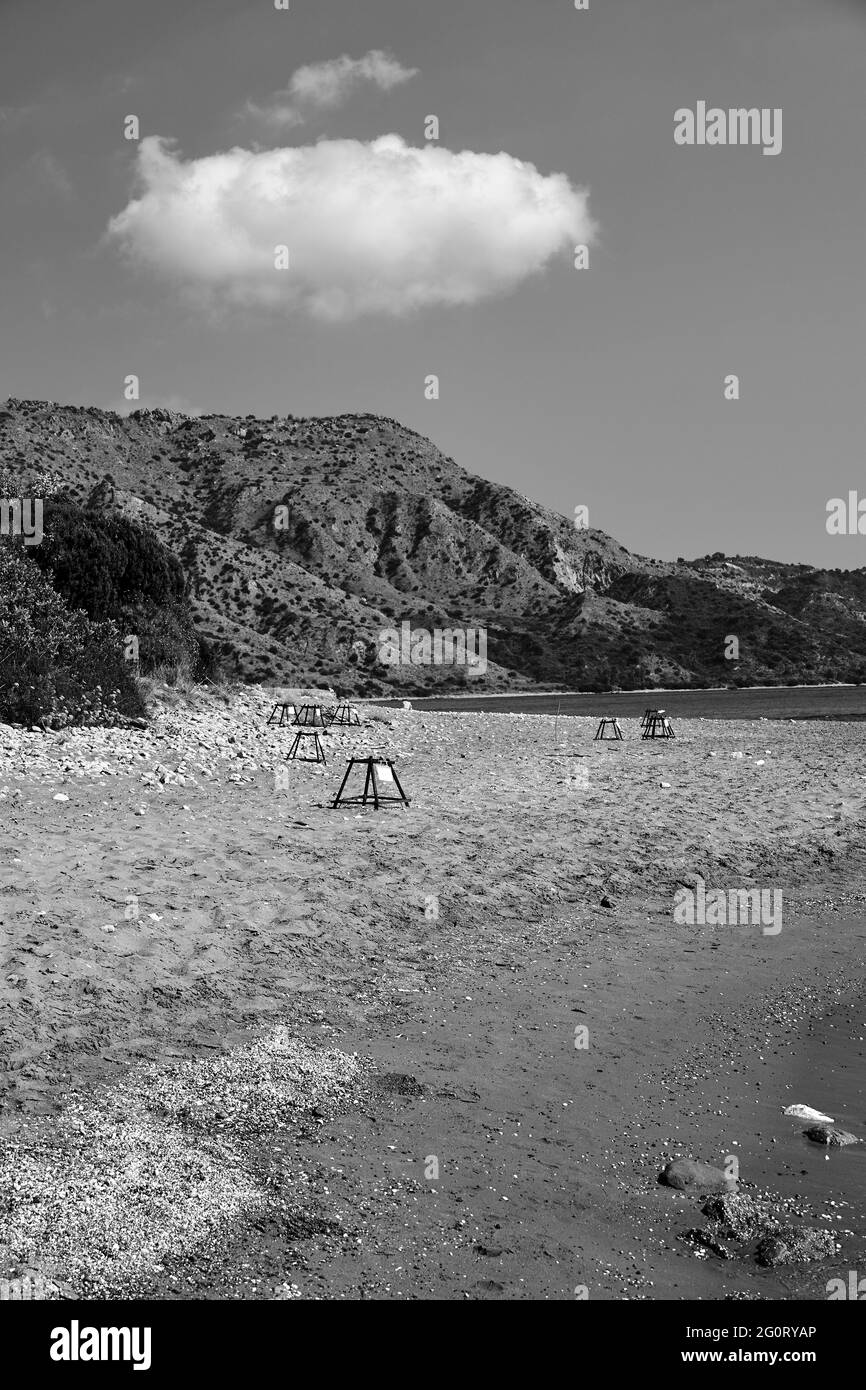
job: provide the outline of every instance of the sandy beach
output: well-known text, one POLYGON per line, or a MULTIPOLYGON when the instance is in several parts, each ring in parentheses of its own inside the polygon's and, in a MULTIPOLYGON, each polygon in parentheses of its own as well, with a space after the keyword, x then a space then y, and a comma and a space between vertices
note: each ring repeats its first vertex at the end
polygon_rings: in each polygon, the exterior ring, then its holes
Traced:
POLYGON ((292 735, 266 723, 272 696, 258 689, 165 709, 148 730, 87 730, 48 735, 4 728, 0 770, 3 942, 0 997, 4 1277, 39 1276, 60 1293, 192 1297, 471 1297, 592 1298, 824 1297, 827 1280, 864 1257, 863 1150, 820 1151, 780 1109, 796 1102, 817 1106, 862 1139, 862 963, 866 937, 863 883, 864 732, 859 724, 678 723, 675 741, 641 742, 637 721, 624 721, 624 742, 594 742, 595 720, 560 720, 557 746, 550 717, 363 710, 364 726, 325 733, 328 764, 290 763, 287 789, 275 777, 292 735), (742 1190, 765 1195, 776 1210, 834 1232, 833 1260, 761 1270, 749 1255, 725 1260, 680 1238, 702 1224, 701 1200, 656 1184, 663 1164, 680 1155, 718 1163, 737 1154, 742 1190), (783 891, 784 924, 774 936, 747 922, 721 927, 673 923, 674 893, 699 874, 710 888, 764 887, 783 891), (411 809, 330 808, 349 754, 393 758, 411 809))
POLYGON ((675 741, 641 742, 637 720, 623 720, 624 742, 594 743, 595 719, 553 717, 361 709, 363 726, 326 732, 327 765, 296 762, 277 780, 292 735, 266 723, 274 694, 253 687, 162 706, 150 729, 87 729, 50 734, 0 728, 0 1050, 0 1172, 6 1205, 0 1235, 0 1277, 39 1277, 62 1295, 236 1298, 826 1298, 826 1285, 866 1258, 866 1105, 862 1093, 866 731, 862 724, 678 720, 675 741), (700 1197, 658 1185, 663 1165, 681 1155, 722 1166, 735 1155, 740 1187, 792 1223, 833 1232, 834 1255, 766 1269, 745 1246, 727 1257, 682 1236, 706 1224, 700 1197), (752 923, 678 925, 674 894, 700 875, 709 889, 779 889, 785 910, 776 935, 752 923), (411 808, 330 808, 349 755, 393 758, 411 808), (804 1123, 781 1113, 796 1102, 824 1111, 862 1143, 830 1151, 803 1138, 804 1123))

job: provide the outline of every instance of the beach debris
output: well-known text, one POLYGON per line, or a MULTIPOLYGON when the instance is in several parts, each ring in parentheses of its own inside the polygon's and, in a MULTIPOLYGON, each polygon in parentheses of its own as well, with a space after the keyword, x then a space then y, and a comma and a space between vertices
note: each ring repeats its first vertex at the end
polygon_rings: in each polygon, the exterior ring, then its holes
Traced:
POLYGON ((836 1243, 832 1232, 808 1227, 790 1227, 762 1238, 756 1253, 757 1262, 766 1267, 773 1267, 783 1264, 820 1260, 834 1256, 836 1252, 836 1243))
POLYGON ((402 703, 402 708, 405 710, 412 710, 413 707, 411 701, 404 700, 402 703))
POLYGON ((670 789, 672 784, 668 782, 662 781, 660 783, 660 787, 664 789, 670 789))
POLYGON ((784 1115, 806 1120, 830 1124, 834 1123, 834 1119, 808 1106, 801 1104, 794 1104, 782 1110, 784 1115))
POLYGON ((737 1179, 728 1176, 723 1170, 702 1161, 685 1158, 680 1158, 668 1163, 662 1171, 658 1180, 661 1184, 683 1191, 734 1191, 737 1179))
POLYGON ((805 1137, 817 1144, 834 1147, 841 1147, 860 1142, 856 1135, 830 1125, 823 1124, 811 1127, 803 1132, 805 1137))
POLYGON ((731 755, 732 759, 737 760, 742 760, 745 756, 742 751, 734 751, 731 755))
POLYGON ((53 796, 53 800, 57 802, 68 802, 70 798, 68 795, 62 793, 58 793, 53 796))

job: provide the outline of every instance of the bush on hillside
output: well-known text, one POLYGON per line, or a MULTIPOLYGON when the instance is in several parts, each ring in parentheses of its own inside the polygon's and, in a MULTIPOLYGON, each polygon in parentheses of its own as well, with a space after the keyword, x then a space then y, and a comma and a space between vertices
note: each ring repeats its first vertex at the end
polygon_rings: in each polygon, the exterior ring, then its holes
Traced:
POLYGON ((136 684, 123 658, 121 633, 112 621, 93 622, 82 612, 72 612, 18 543, 1 543, 0 548, 0 720, 59 728, 72 724, 112 723, 119 713, 134 718, 144 714, 144 706, 136 684))
POLYGON ((59 496, 46 501, 43 518, 44 540, 28 554, 72 609, 82 609, 92 620, 106 618, 117 623, 123 634, 137 637, 140 673, 167 672, 187 678, 218 676, 217 655, 197 636, 187 604, 186 582, 183 567, 147 525, 126 517, 83 508, 68 497, 59 496))
POLYGON ((114 613, 125 605, 145 600, 161 605, 179 601, 185 597, 185 580, 181 564, 161 543, 149 527, 120 515, 108 515, 83 508, 69 498, 60 496, 48 500, 44 506, 43 521, 45 537, 41 545, 34 548, 33 559, 51 578, 55 588, 64 596, 72 607, 81 608, 91 616, 108 611, 114 613))

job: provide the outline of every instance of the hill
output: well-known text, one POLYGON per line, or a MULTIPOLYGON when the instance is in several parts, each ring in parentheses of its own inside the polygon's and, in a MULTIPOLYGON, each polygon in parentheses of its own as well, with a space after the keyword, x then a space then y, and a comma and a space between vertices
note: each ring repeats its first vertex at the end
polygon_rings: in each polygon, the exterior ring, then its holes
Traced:
POLYGON ((91 408, 9 399, 0 409, 0 465, 38 494, 40 476, 54 474, 71 497, 93 510, 147 522, 182 566, 197 633, 233 678, 282 684, 334 684, 347 693, 371 695, 447 688, 518 689, 537 685, 585 688, 792 683, 866 679, 866 571, 824 571, 747 557, 715 556, 673 564, 632 554, 599 529, 577 531, 570 520, 505 487, 469 474, 427 439, 391 419, 359 414, 331 418, 188 416, 156 408, 123 416, 91 408), (389 667, 380 660, 381 633, 408 620, 414 630, 485 628, 488 672, 473 678, 462 668, 428 665, 389 667), (731 635, 740 643, 736 660, 724 655, 731 635))

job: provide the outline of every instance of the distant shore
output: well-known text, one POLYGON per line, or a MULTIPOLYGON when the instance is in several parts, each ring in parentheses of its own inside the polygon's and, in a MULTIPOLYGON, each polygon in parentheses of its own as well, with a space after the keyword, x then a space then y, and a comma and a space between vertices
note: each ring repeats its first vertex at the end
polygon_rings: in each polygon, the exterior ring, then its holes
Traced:
MULTIPOLYGON (((679 718, 861 721, 866 719, 866 687, 851 685, 819 685, 659 689, 609 692, 567 692, 563 691, 425 695, 404 697, 420 710, 506 714, 546 714, 591 717, 615 715, 625 718, 640 717, 648 705, 665 708, 668 714, 679 718)), ((391 707, 402 705, 401 697, 391 697, 368 702, 391 707)))
POLYGON ((390 696, 364 697, 363 702, 369 704, 391 704, 407 699, 422 701, 437 699, 460 700, 538 698, 560 698, 632 695, 675 695, 727 691, 737 694, 754 690, 770 691, 791 690, 825 690, 866 688, 853 683, 829 682, 814 684, 800 684, 792 686, 762 685, 739 687, 723 686, 711 687, 679 687, 673 688, 643 687, 626 690, 620 689, 596 692, 576 690, 543 690, 492 692, 477 695, 468 693, 450 693, 440 696, 390 696))

